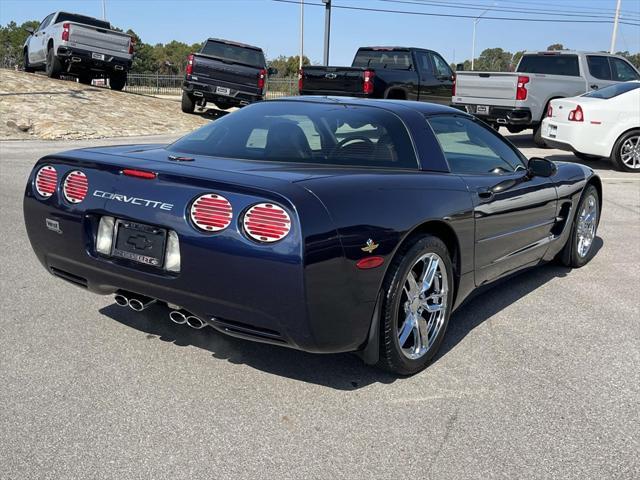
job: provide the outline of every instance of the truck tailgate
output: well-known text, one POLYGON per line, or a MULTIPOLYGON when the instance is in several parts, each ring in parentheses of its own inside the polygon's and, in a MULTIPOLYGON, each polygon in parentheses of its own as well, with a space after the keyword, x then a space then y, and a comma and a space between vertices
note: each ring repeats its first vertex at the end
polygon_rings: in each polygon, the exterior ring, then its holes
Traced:
POLYGON ((486 99, 515 100, 516 87, 518 74, 512 73, 480 72, 458 72, 456 83, 456 96, 463 97, 471 97, 481 99, 486 99))
POLYGON ((105 53, 118 54, 116 55, 127 57, 129 56, 129 46, 131 39, 129 35, 112 30, 108 30, 83 24, 71 23, 70 25, 69 42, 72 46, 105 53))
POLYGON ((208 79, 242 86, 251 87, 257 91, 258 79, 260 68, 231 62, 226 62, 216 58, 201 54, 194 54, 194 60, 192 77, 197 77, 198 81, 205 81, 208 79))
POLYGON ((346 67, 307 67, 303 69, 303 84, 302 93, 307 94, 338 94, 342 95, 349 94, 362 94, 363 90, 363 75, 364 69, 360 68, 346 67))

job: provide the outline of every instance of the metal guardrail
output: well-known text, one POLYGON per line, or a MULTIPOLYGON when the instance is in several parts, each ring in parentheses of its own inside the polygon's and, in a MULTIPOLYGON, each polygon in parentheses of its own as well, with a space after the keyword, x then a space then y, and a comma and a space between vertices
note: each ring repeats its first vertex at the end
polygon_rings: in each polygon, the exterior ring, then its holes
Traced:
MULTIPOLYGON (((184 79, 184 75, 167 75, 141 74, 129 73, 127 77, 127 84, 124 91, 152 95, 163 95, 178 96, 182 94, 181 86, 184 79)), ((295 76, 290 78, 272 78, 268 80, 267 91, 266 96, 268 99, 294 95, 298 95, 298 82, 295 76)))

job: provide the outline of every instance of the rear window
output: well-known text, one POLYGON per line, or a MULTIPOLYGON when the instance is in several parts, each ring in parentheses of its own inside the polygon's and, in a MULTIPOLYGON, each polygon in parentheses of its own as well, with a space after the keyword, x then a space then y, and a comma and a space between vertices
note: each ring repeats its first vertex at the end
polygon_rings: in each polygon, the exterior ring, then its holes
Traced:
POLYGON ((522 58, 516 71, 524 73, 534 73, 554 75, 576 76, 580 76, 578 58, 576 55, 525 55, 522 58))
POLYGON ((291 162, 309 164, 417 169, 417 162, 412 143, 406 128, 402 121, 392 113, 379 108, 293 101, 271 101, 251 105, 217 120, 177 141, 169 147, 170 151, 183 153, 274 162, 291 162))
POLYGON ((352 67, 371 68, 406 69, 408 69, 412 64, 411 55, 409 51, 388 50, 359 50, 355 56, 352 67))
POLYGON ((71 22, 84 24, 99 28, 106 29, 111 29, 111 26, 109 22, 101 20, 95 18, 82 15, 60 12, 56 20, 56 23, 67 22, 71 22))
POLYGON ((222 42, 208 41, 203 47, 201 53, 213 57, 232 62, 263 68, 266 64, 264 56, 262 52, 254 49, 226 43, 222 42))
POLYGON ((614 84, 603 88, 598 90, 592 91, 582 96, 588 97, 604 99, 610 99, 633 90, 640 89, 640 82, 629 82, 625 83, 614 84))

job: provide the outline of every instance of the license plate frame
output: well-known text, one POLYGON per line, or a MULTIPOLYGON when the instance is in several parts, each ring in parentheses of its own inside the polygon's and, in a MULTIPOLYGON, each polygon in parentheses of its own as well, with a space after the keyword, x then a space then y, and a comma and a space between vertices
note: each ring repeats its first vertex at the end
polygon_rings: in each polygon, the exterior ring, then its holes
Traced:
POLYGON ((105 55, 100 53, 92 52, 91 57, 92 55, 92 59, 104 61, 105 59, 105 55))
POLYGON ((476 110, 475 112, 476 114, 487 115, 490 113, 490 106, 486 105, 477 105, 475 109, 476 110))
POLYGON ((227 87, 216 86, 215 91, 216 94, 224 95, 229 96, 231 93, 231 89, 227 87))
POLYGON ((131 261, 135 263, 158 268, 162 268, 164 264, 164 260, 166 245, 167 233, 166 229, 136 222, 119 219, 115 222, 114 239, 111 256, 131 261))

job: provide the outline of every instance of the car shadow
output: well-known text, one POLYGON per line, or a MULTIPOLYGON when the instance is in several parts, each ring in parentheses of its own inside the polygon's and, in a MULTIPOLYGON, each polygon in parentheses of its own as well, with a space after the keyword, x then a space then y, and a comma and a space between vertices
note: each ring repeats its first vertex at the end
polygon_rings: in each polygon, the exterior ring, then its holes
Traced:
MULTIPOLYGON (((209 352, 213 359, 226 361, 233 364, 242 364, 263 372, 338 390, 356 390, 375 383, 389 384, 403 378, 366 365, 354 354, 311 354, 283 347, 259 343, 228 336, 210 328, 196 330, 184 325, 177 325, 169 320, 167 307, 157 304, 141 313, 114 304, 100 309, 101 314, 122 324, 145 333, 147 339, 168 342, 180 347, 195 347, 209 352)), ((432 363, 436 363, 452 350, 475 328, 502 310, 540 287, 552 279, 566 276, 571 269, 551 263, 538 267, 532 268, 495 284, 468 301, 452 315, 444 341, 439 352, 432 363)), ((603 247, 603 240, 598 236, 593 244, 596 252, 603 247)))

